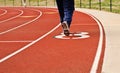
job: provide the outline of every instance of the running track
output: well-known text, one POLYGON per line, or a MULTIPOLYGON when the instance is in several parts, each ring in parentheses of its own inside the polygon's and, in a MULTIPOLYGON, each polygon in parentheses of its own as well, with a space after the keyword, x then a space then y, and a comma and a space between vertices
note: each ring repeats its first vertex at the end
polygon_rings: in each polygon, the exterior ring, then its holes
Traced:
POLYGON ((78 36, 73 36, 67 37, 63 36, 60 38, 55 38, 55 36, 61 36, 62 29, 59 23, 59 16, 56 8, 36 8, 32 7, 30 8, 14 7, 16 8, 8 7, 1 7, 0 10, 0 73, 101 73, 102 65, 104 57, 105 43, 105 34, 102 26, 100 22, 94 16, 84 13, 76 11, 75 12, 73 18, 73 20, 70 31, 74 33, 80 33, 81 36, 77 37, 78 36), (85 37, 85 36, 89 36, 90 37, 85 37))

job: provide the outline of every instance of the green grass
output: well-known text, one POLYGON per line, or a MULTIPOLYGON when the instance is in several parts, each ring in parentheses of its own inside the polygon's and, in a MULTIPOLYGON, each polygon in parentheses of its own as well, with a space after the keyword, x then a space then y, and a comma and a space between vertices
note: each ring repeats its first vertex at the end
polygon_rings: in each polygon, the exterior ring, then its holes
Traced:
MULTIPOLYGON (((110 4, 110 0, 101 0, 102 2, 101 3, 101 7, 100 9, 100 4, 99 0, 91 0, 91 7, 90 4, 90 0, 80 0, 82 1, 81 4, 82 9, 83 8, 87 8, 96 9, 101 10, 99 9, 106 11, 111 11, 115 13, 120 13, 120 0, 112 0, 112 8, 111 10, 110 4)), ((80 7, 80 4, 79 6, 80 2, 79 0, 75 0, 76 4, 76 7, 80 7)))
MULTIPOLYGON (((80 7, 83 8, 88 8, 100 10, 100 4, 99 0, 86 0, 81 0, 81 6, 80 4, 80 0, 75 0, 75 7, 80 8, 80 7), (91 7, 90 5, 90 1, 91 1, 91 7)), ((111 11, 115 13, 120 13, 120 0, 112 0, 112 9, 110 9, 110 0, 100 0, 102 1, 101 4, 101 10, 107 11, 111 11)), ((55 0, 27 0, 27 5, 30 6, 55 6, 56 4, 55 5, 55 0)), ((21 5, 21 0, 0 0, 0 6, 21 6, 22 4, 21 5)))

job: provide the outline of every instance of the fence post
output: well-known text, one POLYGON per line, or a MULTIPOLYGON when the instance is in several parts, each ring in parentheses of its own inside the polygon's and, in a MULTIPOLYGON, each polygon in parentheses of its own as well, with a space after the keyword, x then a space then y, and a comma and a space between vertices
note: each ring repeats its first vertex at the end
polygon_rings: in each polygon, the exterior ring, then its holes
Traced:
POLYGON ((6 7, 6 0, 4 0, 4 4, 6 7))
POLYGON ((22 5, 22 0, 21 1, 21 7, 22 5))
POLYGON ((89 0, 89 7, 91 10, 91 0, 89 0))
POLYGON ((29 6, 31 6, 30 1, 32 0, 29 0, 29 6))
POLYGON ((110 0, 110 10, 112 13, 112 0, 110 0))
POLYGON ((13 7, 14 5, 14 0, 13 1, 13 7))
POLYGON ((37 6, 39 6, 39 0, 37 0, 37 6))
POLYGON ((101 0, 99 0, 99 8, 101 11, 101 0))
POLYGON ((54 1, 54 7, 56 4, 55 0, 54 1))
POLYGON ((80 0, 80 8, 82 8, 82 0, 80 0))
POLYGON ((46 1, 46 8, 47 6, 47 0, 46 1))

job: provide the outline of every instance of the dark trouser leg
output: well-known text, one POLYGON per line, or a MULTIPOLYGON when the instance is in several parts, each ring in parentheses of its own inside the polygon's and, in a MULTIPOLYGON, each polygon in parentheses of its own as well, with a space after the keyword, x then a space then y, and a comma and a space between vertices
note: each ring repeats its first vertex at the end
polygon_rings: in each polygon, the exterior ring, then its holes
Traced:
POLYGON ((56 0, 57 5, 59 12, 61 24, 63 22, 64 14, 63 1, 64 0, 56 0))
POLYGON ((72 18, 74 10, 74 0, 63 0, 63 4, 64 12, 64 17, 63 21, 67 21, 69 28, 72 21, 72 18))

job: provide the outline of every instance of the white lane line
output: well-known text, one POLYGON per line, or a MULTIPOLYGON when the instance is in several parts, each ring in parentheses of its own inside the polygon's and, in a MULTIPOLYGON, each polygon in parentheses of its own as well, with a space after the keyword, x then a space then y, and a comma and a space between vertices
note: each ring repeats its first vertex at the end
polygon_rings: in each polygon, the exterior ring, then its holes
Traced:
POLYGON ((33 40, 20 40, 18 41, 0 41, 0 43, 20 43, 29 42, 33 42, 33 40))
POLYGON ((90 71, 90 73, 97 73, 97 71, 99 64, 100 58, 102 51, 103 37, 103 30, 102 25, 99 20, 92 15, 91 14, 80 11, 78 11, 84 13, 88 15, 94 19, 97 23, 99 27, 100 33, 100 38, 99 39, 97 51, 95 57, 92 67, 90 71))
POLYGON ((5 57, 1 59, 0 58, 0 63, 1 63, 8 59, 21 52, 34 44, 42 39, 47 36, 59 27, 61 24, 59 24, 47 33, 40 37, 34 41, 25 46, 18 50, 12 53, 5 57))
POLYGON ((32 9, 35 11, 39 12, 39 16, 38 16, 34 19, 30 21, 18 26, 10 29, 3 32, 0 32, 0 35, 7 33, 14 30, 24 26, 30 23, 35 21, 36 20, 40 17, 41 17, 42 13, 41 11, 32 9))
POLYGON ((1 23, 14 19, 22 15, 23 13, 23 11, 21 10, 17 10, 21 12, 21 13, 15 16, 2 21, 0 21, 0 23, 1 23))
POLYGON ((100 58, 102 51, 103 37, 103 30, 102 25, 94 16, 89 14, 89 16, 91 16, 97 23, 99 27, 100 32, 100 36, 97 50, 93 64, 91 69, 90 73, 96 73, 99 65, 100 58))
POLYGON ((7 12, 8 11, 4 9, 0 9, 4 11, 4 13, 0 14, 0 16, 5 15, 7 12))

